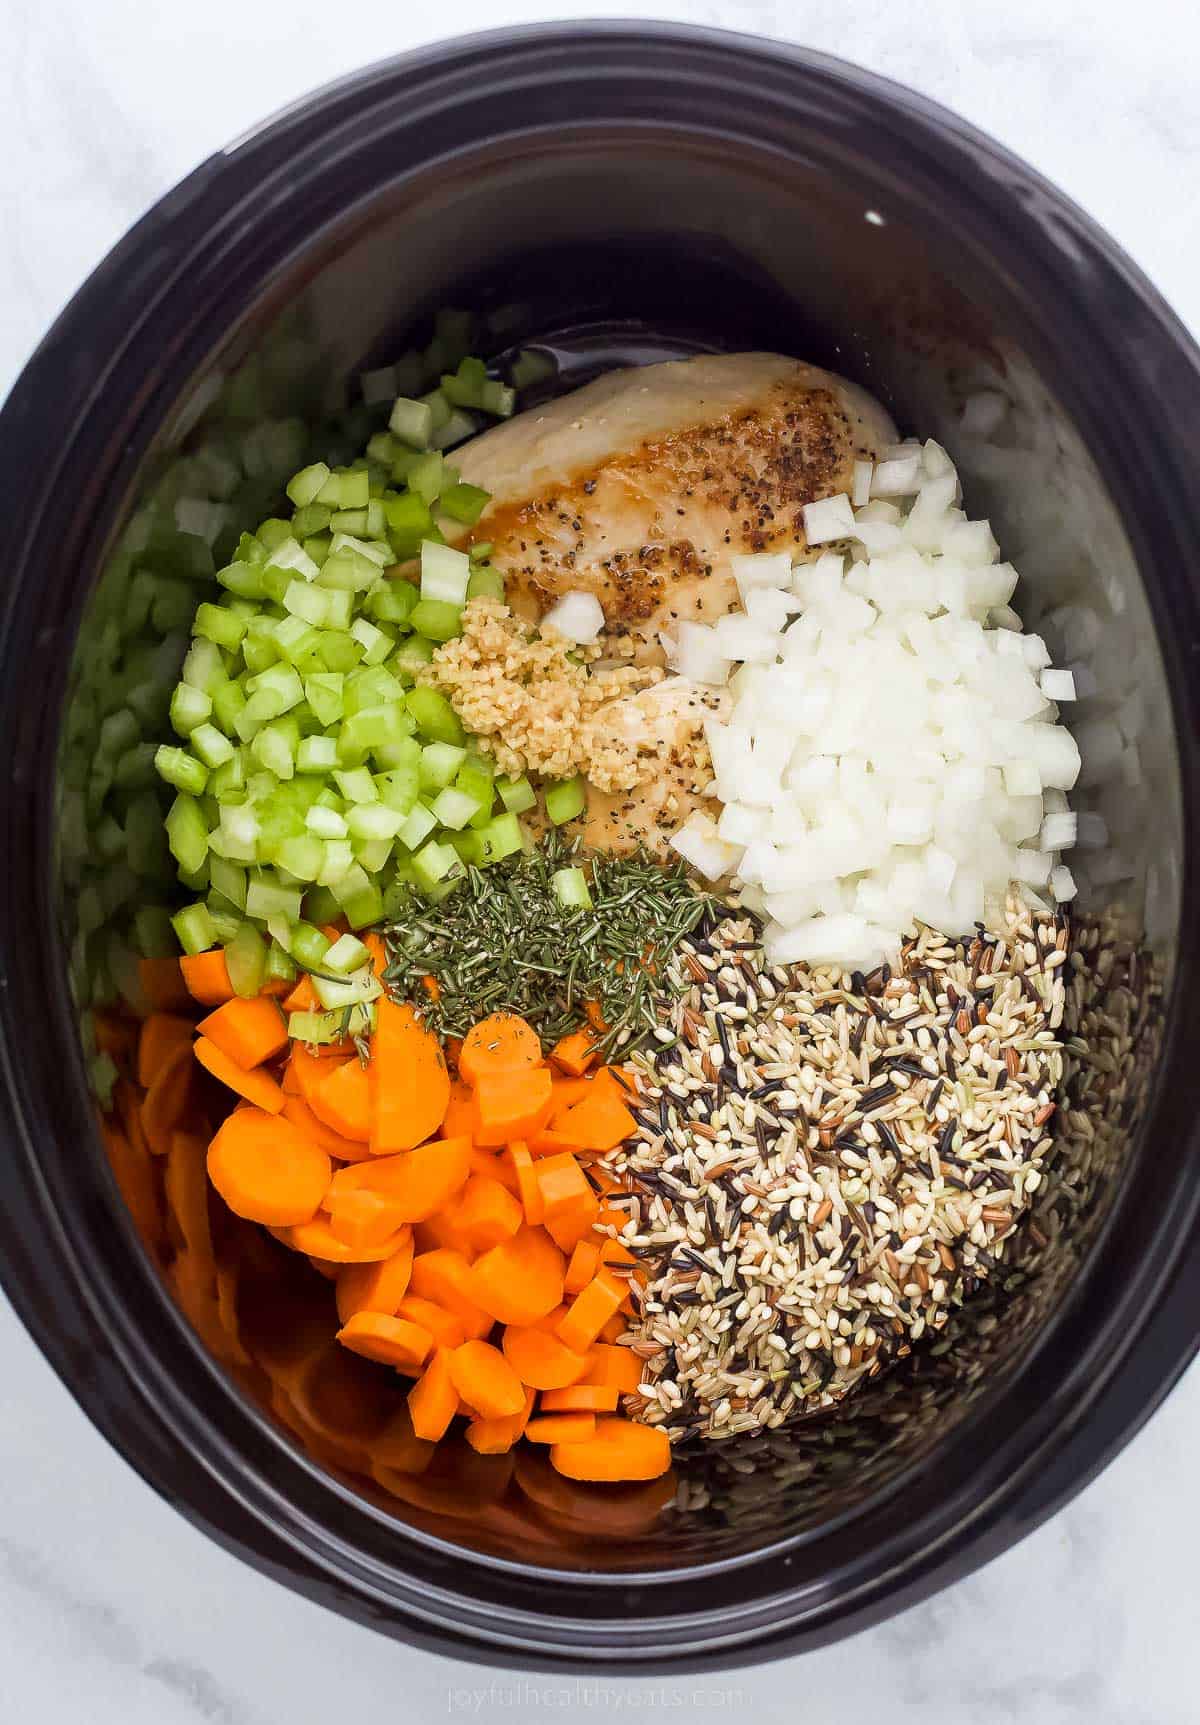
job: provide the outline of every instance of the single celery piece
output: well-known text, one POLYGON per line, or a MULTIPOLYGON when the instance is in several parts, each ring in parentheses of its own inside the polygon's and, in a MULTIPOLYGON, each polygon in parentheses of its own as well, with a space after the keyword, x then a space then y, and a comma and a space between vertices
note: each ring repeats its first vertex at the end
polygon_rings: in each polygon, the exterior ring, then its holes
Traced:
POLYGON ((466 748, 445 743, 430 743, 421 750, 419 769, 419 782, 422 790, 440 790, 451 784, 467 759, 466 748))
POLYGON ((584 871, 577 867, 567 867, 555 871, 552 877, 551 883, 554 894, 560 904, 567 909, 577 908, 592 909, 593 903, 584 871))
POLYGON ((313 503, 297 509, 293 515, 292 524, 293 534, 303 545, 307 555, 313 556, 306 542, 311 538, 324 534, 330 523, 332 512, 328 506, 317 503, 313 503))
POLYGON ((413 857, 412 866, 416 883, 421 889, 426 891, 437 886, 455 873, 464 873, 464 865, 451 845, 430 840, 413 857))
POLYGON ((462 631, 462 607, 453 603, 421 599, 411 615, 410 622, 414 631, 439 644, 456 637, 462 631))
POLYGON ((352 1005, 350 1011, 294 1012, 288 1017, 288 1034, 291 1039, 318 1046, 341 1042, 347 1037, 369 1036, 374 1027, 374 1010, 370 1002, 352 1005))
POLYGON ((405 821, 404 815, 376 800, 372 803, 357 803, 349 809, 345 818, 347 830, 354 841, 385 841, 389 845, 398 834, 405 821))
POLYGON ((357 1005, 364 1005, 378 998, 382 991, 382 987, 368 963, 346 978, 331 976, 323 972, 312 976, 312 986, 323 1008, 342 1011, 357 1005))
POLYGON ((319 837, 304 834, 287 838, 276 848, 275 859, 278 867, 296 880, 307 884, 315 881, 325 865, 326 857, 326 846, 319 837))
POLYGON ((268 916, 282 916, 290 922, 299 922, 302 896, 297 889, 283 886, 279 881, 265 872, 251 877, 247 885, 246 910, 248 916, 265 920, 268 916))
MULTIPOLYGON (((313 735, 301 740, 296 757, 296 769, 303 774, 325 774, 331 772, 338 763, 337 741, 334 737, 313 735)), ((340 836, 336 834, 323 834, 320 836, 340 836)))
POLYGON ((319 672, 311 674, 304 679, 305 697, 316 719, 324 726, 334 725, 344 715, 344 675, 339 672, 319 672))
POLYGON ((585 781, 581 775, 547 786, 545 793, 546 816, 556 825, 561 825, 580 816, 584 811, 586 804, 586 792, 585 781))
POLYGON ((227 606, 204 602, 197 607, 192 624, 193 631, 197 636, 207 639, 226 651, 235 652, 240 645, 246 630, 246 618, 227 606))
POLYGON ((308 923, 297 920, 289 928, 287 941, 281 943, 300 966, 308 970, 314 970, 320 967, 332 943, 322 930, 308 923))
POLYGON ((250 922, 242 922, 233 937, 225 946, 225 961, 231 984, 236 994, 245 998, 253 997, 260 992, 266 975, 267 946, 260 932, 250 922))
POLYGON ((416 850, 436 830, 437 822, 429 807, 419 801, 410 811, 398 835, 400 841, 410 851, 416 850))
POLYGON ((438 509, 458 523, 473 527, 478 521, 490 500, 490 494, 480 487, 461 481, 438 494, 438 509))
POLYGON ((357 804, 370 803, 377 800, 378 793, 372 776, 363 766, 351 769, 335 769, 333 775, 334 780, 343 797, 349 802, 357 804))
POLYGON ((331 947, 322 961, 322 969, 338 977, 346 977, 362 966, 369 963, 370 955, 363 943, 350 934, 343 934, 331 947))
POLYGON ((465 731, 461 721, 447 697, 439 691, 425 686, 419 686, 406 693, 405 704, 421 735, 429 741, 462 746, 465 741, 465 731))
POLYGON ((245 868, 220 857, 214 856, 210 862, 210 879, 213 889, 219 892, 236 910, 245 911, 247 885, 245 868))
POLYGON ((432 805, 432 812, 441 825, 453 831, 463 828, 471 818, 477 814, 481 806, 476 798, 452 787, 448 787, 439 793, 432 805))
POLYGON ((480 832, 468 829, 451 833, 447 836, 449 842, 462 862, 470 866, 482 866, 485 855, 485 846, 480 832))
POLYGON ((408 487, 426 506, 434 503, 444 483, 444 458, 438 452, 431 452, 419 459, 411 468, 408 475, 408 487))
POLYGON ((333 889, 338 887, 340 883, 354 867, 355 862, 352 846, 349 840, 326 840, 326 862, 318 877, 317 885, 333 889))
POLYGON ((286 488, 289 499, 299 508, 311 505, 316 499, 330 477, 330 468, 323 462, 316 462, 296 473, 288 483, 286 488))
POLYGON ((486 597, 503 601, 505 597, 505 582, 500 572, 489 566, 473 566, 467 587, 467 600, 486 597))
POLYGON ((500 861, 524 848, 524 831, 517 816, 507 812, 494 818, 480 833, 485 848, 484 865, 500 861))
POLYGON ((154 756, 154 765, 160 777, 175 788, 194 797, 200 796, 205 790, 208 780, 208 770, 203 763, 182 749, 166 744, 158 746, 154 756))
POLYGON ((234 747, 226 736, 213 725, 206 722, 199 725, 191 732, 190 739, 191 748, 207 768, 214 769, 229 761, 234 755, 234 747))
MULTIPOLYGON (((471 572, 469 556, 448 546, 426 541, 421 546, 421 601, 441 602, 459 608, 465 603, 471 572)), ((414 616, 423 609, 420 603, 415 609, 414 616)))
POLYGON ((536 805, 536 794, 527 776, 516 777, 499 777, 496 782, 496 788, 506 811, 515 815, 523 814, 536 805))
POLYGON ((184 952, 190 956, 209 950, 218 943, 212 916, 203 902, 197 902, 183 908, 171 918, 171 925, 184 952))
POLYGON ((290 956, 276 941, 272 940, 268 950, 265 969, 265 980, 269 982, 274 981, 293 982, 298 974, 297 966, 290 956))
POLYGON ((246 694, 238 683, 230 681, 217 690, 213 698, 213 717, 216 723, 227 735, 236 734, 237 718, 244 708, 247 700, 246 694))
POLYGON ((395 626, 405 626, 418 598, 417 589, 408 581, 388 578, 381 581, 367 593, 363 608, 378 623, 395 626))
POLYGON ((390 432, 410 447, 421 450, 428 450, 433 432, 433 411, 428 402, 401 397, 396 398, 391 410, 388 423, 390 432))

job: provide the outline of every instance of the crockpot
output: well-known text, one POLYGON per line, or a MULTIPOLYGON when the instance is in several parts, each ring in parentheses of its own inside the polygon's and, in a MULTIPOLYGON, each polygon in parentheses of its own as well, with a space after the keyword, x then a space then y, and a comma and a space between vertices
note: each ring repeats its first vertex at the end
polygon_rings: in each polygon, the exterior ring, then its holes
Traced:
POLYGON ((13 1305, 87 1414, 147 1481, 229 1550, 335 1610, 437 1650, 534 1667, 701 1668, 803 1650, 877 1620, 971 1570, 1020 1537, 1090 1479, 1153 1411, 1194 1352, 1200 1327, 1200 1046, 1188 1003, 1198 952, 1196 857, 1200 784, 1200 511, 1191 469, 1200 439, 1200 366, 1190 340, 1150 285, 1090 219, 1032 171, 942 108, 840 61, 743 37, 666 26, 580 24, 509 30, 437 46, 371 68, 303 101, 206 162, 141 221, 80 290, 28 364, 0 417, 0 479, 13 532, 0 643, 7 754, 0 895, 6 1187, 0 1218, 0 1276, 13 1305), (198 482, 195 453, 211 435, 241 468, 206 467, 226 529, 268 512, 271 455, 337 406, 348 379, 393 357, 448 302, 478 310, 492 357, 539 348, 559 389, 615 363, 755 345, 790 351, 849 375, 881 397, 903 430, 938 437, 958 462, 968 500, 1021 570, 1024 616, 1076 671, 1082 779, 1078 914, 1086 960, 1056 1168, 1020 1241, 944 1332, 832 1419, 679 1460, 671 1502, 581 1501, 478 1516, 433 1491, 388 1494, 347 1467, 345 1446, 307 1447, 274 1415, 252 1361, 229 1358, 182 1316, 155 1249, 133 1226, 107 1164, 88 1078, 100 1070, 87 1010, 101 950, 108 990, 123 984, 109 932, 130 910, 129 869, 93 821, 112 785, 112 710, 124 700, 152 715, 174 676, 171 615, 146 615, 138 569, 203 580, 211 564, 180 570, 146 521, 198 482))

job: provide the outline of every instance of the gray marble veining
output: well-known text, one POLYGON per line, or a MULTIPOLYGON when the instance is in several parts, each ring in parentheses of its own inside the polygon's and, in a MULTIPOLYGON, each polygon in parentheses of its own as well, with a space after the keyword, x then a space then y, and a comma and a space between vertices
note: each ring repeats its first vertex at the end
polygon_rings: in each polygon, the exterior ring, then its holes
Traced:
MULTIPOLYGON (((529 1681, 402 1648, 327 1614, 239 1565, 160 1502, 96 1435, 6 1308, 0 1308, 0 1457, 5 1485, 0 1523, 0 1722, 45 1725, 82 1718, 90 1725, 317 1725, 353 1714, 409 1720, 667 1712, 821 1724, 884 1710, 891 1725, 936 1718, 963 1725, 1195 1725, 1194 1631, 1200 1497, 1192 1467, 1200 1409, 1200 1372, 1194 1370, 1135 1443, 1070 1508, 981 1573, 879 1629, 817 1655, 690 1683, 529 1681)), ((159 7, 146 0, 8 0, 0 98, 7 187, 0 205, 0 386, 3 390, 78 281, 147 205, 211 150, 314 84, 437 35, 437 20, 379 0, 346 0, 334 9, 305 0, 209 0, 205 7, 159 7)), ((1096 215, 1139 261, 1194 329, 1200 318, 1200 105, 1194 71, 1200 26, 1181 0, 1143 0, 1135 15, 1114 0, 1007 0, 1003 8, 964 0, 805 0, 668 0, 648 10, 617 0, 573 8, 514 0, 462 0, 452 18, 460 30, 544 17, 657 15, 787 36, 867 64, 955 107, 1038 165, 1096 215)))

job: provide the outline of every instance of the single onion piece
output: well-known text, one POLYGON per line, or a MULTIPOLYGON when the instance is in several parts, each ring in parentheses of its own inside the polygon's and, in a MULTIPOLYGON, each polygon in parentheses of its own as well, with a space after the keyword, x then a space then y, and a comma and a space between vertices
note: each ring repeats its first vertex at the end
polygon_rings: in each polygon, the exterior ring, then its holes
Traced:
POLYGON ((570 591, 562 596, 541 618, 541 628, 552 628, 563 637, 580 645, 593 645, 604 628, 605 621, 603 609, 593 593, 579 591, 570 591))

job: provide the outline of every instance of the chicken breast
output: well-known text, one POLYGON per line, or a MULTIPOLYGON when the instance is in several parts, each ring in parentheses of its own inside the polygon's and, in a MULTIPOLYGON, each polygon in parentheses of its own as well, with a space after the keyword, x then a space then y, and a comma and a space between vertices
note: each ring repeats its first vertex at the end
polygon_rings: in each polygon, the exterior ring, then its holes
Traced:
MULTIPOLYGON (((632 636, 637 663, 662 664, 660 637, 682 619, 711 622, 739 604, 730 562, 734 554, 805 548, 802 506, 852 486, 853 462, 897 439, 890 418, 870 396, 842 378, 781 355, 748 353, 712 356, 615 371, 481 435, 453 455, 464 479, 489 491, 492 501, 465 541, 493 543, 490 560, 505 576, 507 601, 516 614, 535 622, 565 591, 589 591, 601 602, 608 631, 632 636)), ((614 703, 614 722, 639 727, 648 744, 661 742, 665 769, 630 792, 590 793, 584 839, 597 847, 622 850, 640 844, 665 853, 668 837, 702 800, 687 745, 696 736, 698 703, 672 678, 665 696, 614 703)))
POLYGON ((733 554, 804 548, 802 505, 851 487, 853 461, 896 439, 889 416, 864 391, 832 374, 777 354, 714 355, 613 372, 572 393, 495 427, 454 453, 463 478, 490 491, 492 500, 470 538, 494 543, 491 560, 506 576, 508 601, 516 612, 535 620, 566 590, 589 591, 600 600, 609 630, 629 631, 639 639, 639 657, 661 658, 657 635, 682 618, 711 622, 738 603, 729 562, 733 554))

